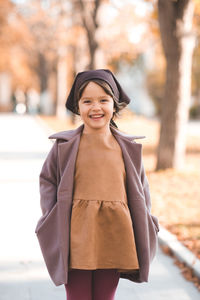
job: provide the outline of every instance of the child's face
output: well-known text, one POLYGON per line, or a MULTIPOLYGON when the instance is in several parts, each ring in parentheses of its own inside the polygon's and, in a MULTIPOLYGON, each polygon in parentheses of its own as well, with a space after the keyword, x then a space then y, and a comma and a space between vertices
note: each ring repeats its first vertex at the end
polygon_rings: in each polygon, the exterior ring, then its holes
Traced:
POLYGON ((102 87, 97 84, 93 82, 89 82, 85 88, 80 99, 78 104, 80 115, 83 121, 85 126, 85 130, 88 132, 96 132, 97 130, 103 132, 109 129, 110 121, 113 115, 114 107, 114 102, 111 96, 106 93, 102 87))

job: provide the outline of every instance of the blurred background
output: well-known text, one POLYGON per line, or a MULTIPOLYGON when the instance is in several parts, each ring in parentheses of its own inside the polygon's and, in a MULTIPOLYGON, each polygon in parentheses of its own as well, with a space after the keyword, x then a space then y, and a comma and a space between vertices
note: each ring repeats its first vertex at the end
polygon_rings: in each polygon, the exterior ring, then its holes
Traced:
MULTIPOLYGON (((153 213, 158 216, 160 223, 177 236, 180 241, 200 259, 200 102, 200 0, 192 0, 83 0, 0 0, 0 128, 2 139, 0 149, 1 165, 6 169, 13 164, 14 160, 20 162, 24 159, 38 158, 38 167, 34 179, 38 176, 41 167, 50 144, 42 146, 49 132, 53 132, 75 128, 82 122, 78 117, 65 110, 65 101, 76 73, 85 70, 101 68, 108 68, 113 71, 132 101, 116 121, 120 130, 132 134, 145 135, 146 139, 142 141, 145 166, 151 189, 153 213), (37 134, 31 134, 32 119, 46 132, 39 140, 38 133, 41 129, 37 129, 37 134), (22 143, 21 137, 30 144, 31 150, 22 143), (17 133, 16 139, 12 140, 17 133)), ((10 172, 7 178, 3 172, 0 179, 6 191, 11 187, 10 172)), ((34 200, 37 213, 37 218, 40 214, 38 202, 34 200)), ((36 218, 32 220, 31 231, 36 223, 36 218)), ((27 176, 29 170, 23 170, 23 176, 27 176)), ((13 177, 12 182, 17 179, 13 177)))
MULTIPOLYGON (((161 19, 158 18, 158 12, 157 1, 111 0, 65 0, 0 0, 0 23, 1 27, 0 36, 0 111, 21 113, 55 115, 61 116, 66 113, 63 107, 69 89, 76 73, 82 70, 107 67, 112 69, 116 74, 133 100, 129 108, 136 113, 143 114, 147 116, 159 116, 161 111, 161 100, 164 91, 166 64, 165 56, 169 54, 174 62, 174 74, 178 76, 184 76, 184 64, 187 68, 187 72, 191 77, 192 84, 189 105, 190 118, 200 118, 200 100, 199 63, 200 59, 199 40, 199 1, 189 1, 196 7, 176 7, 180 14, 175 15, 166 7, 159 6, 161 19), (167 28, 168 18, 174 18, 174 28, 167 28), (165 46, 165 55, 163 51, 161 37, 165 46), (191 65, 192 55, 194 60, 191 65)), ((186 90, 189 83, 184 82, 183 86, 186 90)))

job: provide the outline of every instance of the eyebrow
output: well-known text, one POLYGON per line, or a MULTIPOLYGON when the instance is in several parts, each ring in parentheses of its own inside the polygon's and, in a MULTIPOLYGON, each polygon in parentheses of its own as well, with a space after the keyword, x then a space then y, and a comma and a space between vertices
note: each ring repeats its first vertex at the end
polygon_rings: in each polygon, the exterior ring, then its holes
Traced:
MULTIPOLYGON (((99 96, 96 98, 99 98, 112 97, 109 95, 105 95, 103 96, 99 96)), ((89 96, 87 97, 86 95, 85 97, 81 97, 81 99, 91 99, 94 98, 89 96)))

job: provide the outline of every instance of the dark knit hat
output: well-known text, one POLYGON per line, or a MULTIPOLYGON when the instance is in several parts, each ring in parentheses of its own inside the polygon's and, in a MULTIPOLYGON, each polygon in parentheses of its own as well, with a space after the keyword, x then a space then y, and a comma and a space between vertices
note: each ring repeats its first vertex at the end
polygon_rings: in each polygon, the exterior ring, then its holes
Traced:
POLYGON ((75 78, 70 92, 67 98, 65 106, 68 109, 74 113, 76 113, 74 109, 75 93, 85 81, 95 79, 99 79, 103 80, 108 83, 112 90, 119 103, 125 103, 126 105, 130 103, 130 99, 126 94, 117 80, 111 71, 107 69, 99 69, 95 70, 92 70, 80 72, 77 74, 75 78))

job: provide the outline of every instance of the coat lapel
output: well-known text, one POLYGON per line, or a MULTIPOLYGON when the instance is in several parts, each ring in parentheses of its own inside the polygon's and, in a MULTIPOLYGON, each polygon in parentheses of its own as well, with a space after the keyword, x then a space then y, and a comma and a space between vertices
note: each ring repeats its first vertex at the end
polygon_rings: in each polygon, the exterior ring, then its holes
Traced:
POLYGON ((145 198, 144 195, 143 187, 141 181, 141 158, 142 144, 134 143, 118 136, 116 136, 116 138, 121 147, 125 166, 126 172, 126 173, 127 194, 129 201, 130 199, 129 203, 135 203, 135 201, 139 199, 144 201, 145 198))
POLYGON ((80 134, 78 134, 68 141, 63 143, 58 144, 58 154, 59 164, 61 179, 59 187, 60 187, 58 193, 60 193, 68 191, 68 196, 72 196, 73 183, 74 179, 74 175, 76 159, 78 151, 80 140, 80 134))
POLYGON ((62 197, 64 194, 66 198, 66 191, 67 193, 67 198, 73 197, 72 196, 73 188, 73 182, 74 178, 73 177, 75 169, 75 164, 78 151, 78 149, 80 141, 81 133, 85 125, 81 125, 81 126, 74 130, 66 131, 59 132, 50 136, 49 138, 52 139, 57 139, 61 141, 58 144, 58 162, 60 177, 61 179, 58 190, 58 198, 62 197))
POLYGON ((126 162, 127 164, 127 160, 129 157, 129 162, 130 164, 132 160, 132 167, 138 172, 136 173, 140 173, 141 160, 141 156, 142 144, 132 142, 131 140, 123 137, 118 134, 114 134, 114 135, 121 147, 124 159, 126 162))

